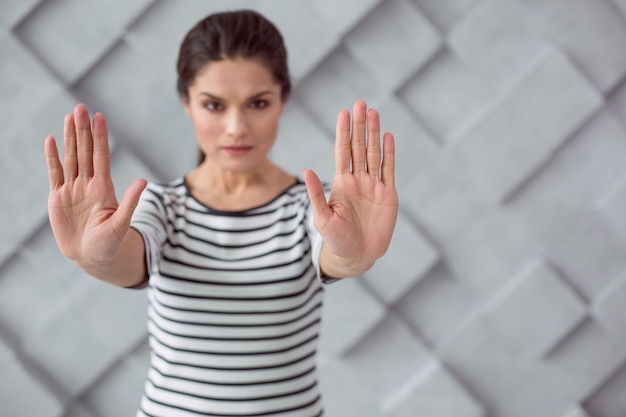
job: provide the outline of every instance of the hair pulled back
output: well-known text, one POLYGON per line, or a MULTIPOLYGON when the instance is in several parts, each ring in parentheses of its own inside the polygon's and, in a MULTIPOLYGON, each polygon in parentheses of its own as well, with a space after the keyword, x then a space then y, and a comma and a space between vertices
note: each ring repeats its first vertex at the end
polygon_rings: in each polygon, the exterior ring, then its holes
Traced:
POLYGON ((287 63, 287 54, 283 39, 277 28, 268 20, 257 12, 250 10, 237 11, 212 14, 197 23, 187 34, 180 47, 177 65, 178 76, 177 89, 181 98, 189 100, 189 88, 193 83, 199 71, 211 62, 237 58, 256 59, 266 66, 276 80, 281 86, 281 96, 284 100, 290 95, 291 85, 287 63))

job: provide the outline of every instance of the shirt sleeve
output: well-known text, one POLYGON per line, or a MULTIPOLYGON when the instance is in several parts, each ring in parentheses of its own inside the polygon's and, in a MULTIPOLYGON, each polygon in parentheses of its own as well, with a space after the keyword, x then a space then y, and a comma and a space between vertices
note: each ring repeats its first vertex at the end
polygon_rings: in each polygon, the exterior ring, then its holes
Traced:
MULTIPOLYGON (((310 241, 311 245, 312 262, 318 277, 324 284, 332 283, 338 280, 337 278, 332 278, 325 275, 321 270, 320 259, 321 251, 323 244, 323 239, 319 232, 314 225, 313 220, 313 215, 312 206, 309 201, 307 205, 306 222, 306 231, 310 241)), ((330 190, 330 185, 324 184, 326 198, 328 201, 330 190)))
POLYGON ((167 214, 164 193, 155 185, 150 182, 140 197, 138 205, 133 214, 130 226, 139 232, 144 242, 146 267, 149 276, 156 270, 161 252, 161 248, 167 237, 167 214))

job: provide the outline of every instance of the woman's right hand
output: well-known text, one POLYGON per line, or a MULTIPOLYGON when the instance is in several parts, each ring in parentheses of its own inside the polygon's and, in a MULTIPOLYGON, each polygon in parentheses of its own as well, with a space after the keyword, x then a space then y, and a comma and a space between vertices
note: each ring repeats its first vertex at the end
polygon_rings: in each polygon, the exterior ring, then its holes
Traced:
POLYGON ((60 160, 54 136, 47 136, 45 143, 45 148, 50 186, 48 205, 50 223, 57 243, 62 253, 85 269, 97 268, 112 262, 129 229, 131 216, 138 203, 140 195, 146 185, 146 180, 136 180, 126 190, 121 201, 118 204, 110 174, 110 156, 107 125, 104 116, 99 113, 95 114, 92 123, 87 108, 82 104, 78 104, 73 111, 64 118, 64 139, 63 164, 60 160))

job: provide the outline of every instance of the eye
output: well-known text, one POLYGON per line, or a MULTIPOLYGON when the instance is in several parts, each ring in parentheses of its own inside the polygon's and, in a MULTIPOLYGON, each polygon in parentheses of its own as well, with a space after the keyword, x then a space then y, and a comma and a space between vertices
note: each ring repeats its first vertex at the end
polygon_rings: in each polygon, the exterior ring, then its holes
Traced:
POLYGON ((223 110, 223 104, 217 101, 210 101, 205 104, 204 105, 205 108, 210 111, 218 111, 223 110))
POLYGON ((256 109, 262 109, 266 108, 269 104, 267 100, 260 99, 258 100, 254 100, 254 101, 250 103, 250 107, 256 109))

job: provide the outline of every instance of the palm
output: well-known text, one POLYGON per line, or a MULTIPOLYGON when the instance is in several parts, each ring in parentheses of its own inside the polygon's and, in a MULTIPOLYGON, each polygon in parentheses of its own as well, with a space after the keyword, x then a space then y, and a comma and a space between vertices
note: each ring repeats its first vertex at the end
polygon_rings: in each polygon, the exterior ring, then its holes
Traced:
POLYGON ((51 190, 48 201, 50 222, 60 247, 69 258, 77 259, 89 249, 100 249, 94 251, 104 257, 107 257, 107 248, 97 248, 101 243, 110 242, 115 233, 111 226, 110 216, 116 211, 118 206, 115 196, 111 197, 111 192, 101 184, 94 184, 82 179, 77 179, 71 183, 66 183, 59 189, 51 190))
POLYGON ((121 204, 118 204, 110 176, 110 159, 108 145, 108 135, 104 118, 99 114, 94 117, 92 130, 87 109, 79 104, 74 112, 66 117, 64 129, 64 167, 60 162, 54 138, 49 137, 46 142, 46 152, 50 183, 48 206, 50 223, 60 249, 68 258, 85 262, 97 262, 111 258, 119 246, 128 228, 130 217, 144 184, 140 181, 133 184, 128 190, 121 204))
POLYGON ((345 111, 340 112, 337 122, 336 157, 336 172, 328 202, 326 202, 322 186, 315 174, 309 171, 304 174, 313 207, 314 222, 324 241, 324 245, 336 256, 349 259, 377 260, 387 251, 394 230, 398 209, 398 199, 394 184, 394 149, 393 136, 389 133, 385 133, 382 152, 380 145, 380 127, 378 113, 374 110, 366 111, 365 103, 357 102, 354 107, 351 135, 349 112, 345 111))

